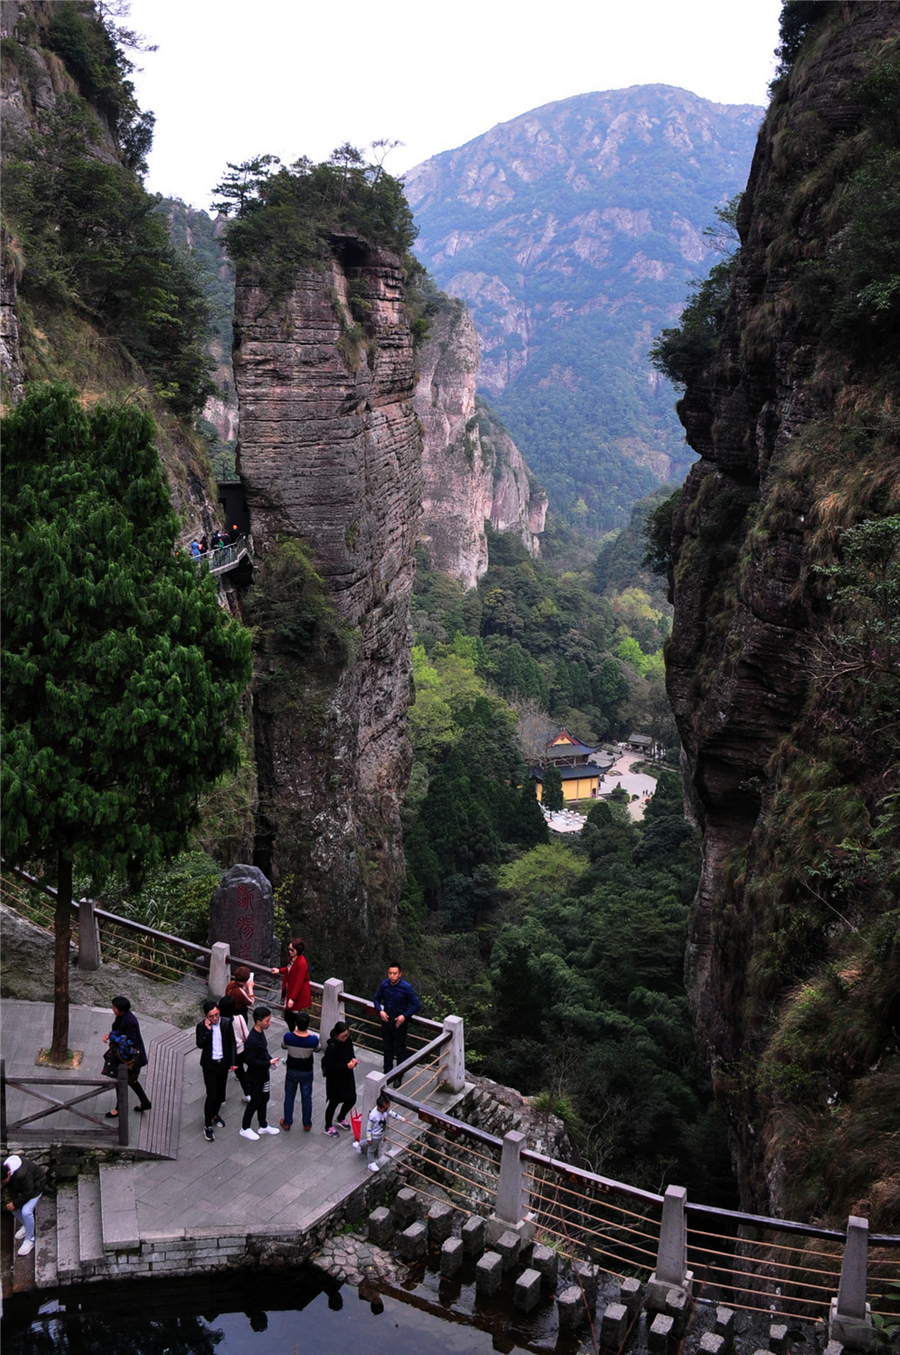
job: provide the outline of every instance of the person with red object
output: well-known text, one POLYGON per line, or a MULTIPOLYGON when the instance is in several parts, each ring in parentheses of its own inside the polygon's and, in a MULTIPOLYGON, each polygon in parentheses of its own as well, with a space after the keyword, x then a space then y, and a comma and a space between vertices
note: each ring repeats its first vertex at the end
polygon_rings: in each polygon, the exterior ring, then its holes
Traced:
POLYGON ((273 974, 282 974, 282 1001, 284 1005, 284 1018, 289 1030, 293 1032, 295 1025, 295 1017, 300 1011, 307 1010, 311 1005, 311 993, 308 964, 304 956, 304 940, 297 936, 288 943, 289 963, 286 967, 270 969, 273 974))

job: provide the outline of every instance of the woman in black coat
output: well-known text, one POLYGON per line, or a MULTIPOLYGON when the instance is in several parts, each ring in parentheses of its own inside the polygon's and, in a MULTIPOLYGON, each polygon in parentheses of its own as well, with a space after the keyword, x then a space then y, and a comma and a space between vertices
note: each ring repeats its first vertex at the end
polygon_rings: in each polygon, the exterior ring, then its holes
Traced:
MULTIPOLYGON (((139 1113, 151 1109, 151 1103, 139 1081, 141 1070, 148 1062, 138 1020, 132 1011, 129 999, 121 995, 113 998, 111 1005, 114 1017, 111 1032, 126 1036, 136 1050, 132 1068, 128 1072, 128 1083, 138 1097, 140 1103, 136 1109, 139 1113)), ((119 1112, 115 1109, 107 1113, 107 1118, 116 1118, 119 1112)), ((109 1034, 103 1040, 108 1043, 109 1034)))
POLYGON ((345 1022, 339 1021, 332 1028, 322 1060, 322 1071, 326 1081, 325 1133, 334 1137, 338 1137, 338 1129, 334 1127, 333 1122, 336 1107, 341 1107, 338 1117, 338 1127, 346 1129, 351 1128, 346 1116, 357 1100, 354 1070, 357 1064, 349 1029, 345 1022))

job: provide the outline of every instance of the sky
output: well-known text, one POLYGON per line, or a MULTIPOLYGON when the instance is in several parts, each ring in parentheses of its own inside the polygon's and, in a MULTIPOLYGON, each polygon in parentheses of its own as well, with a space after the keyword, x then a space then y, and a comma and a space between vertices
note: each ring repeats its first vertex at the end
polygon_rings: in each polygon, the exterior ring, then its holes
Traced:
POLYGON ((679 86, 718 103, 766 105, 778 36, 779 0, 561 0, 537 6, 511 0, 456 0, 443 6, 427 0, 217 0, 133 0, 127 24, 158 46, 158 51, 132 54, 143 70, 133 76, 140 105, 158 118, 146 187, 206 209, 227 166, 267 152, 289 163, 303 154, 318 162, 346 140, 364 150, 377 137, 405 143, 390 153, 385 167, 395 175, 442 151, 458 147, 494 126, 546 103, 585 93, 655 83, 679 86))

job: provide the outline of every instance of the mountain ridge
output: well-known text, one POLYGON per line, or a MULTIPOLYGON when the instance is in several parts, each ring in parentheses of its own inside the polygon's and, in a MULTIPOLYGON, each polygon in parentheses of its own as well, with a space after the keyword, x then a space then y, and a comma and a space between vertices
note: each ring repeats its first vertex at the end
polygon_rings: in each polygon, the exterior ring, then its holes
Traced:
POLYGON ((443 289, 467 301, 482 342, 480 389, 504 419, 527 461, 550 492, 551 506, 576 525, 598 532, 623 525, 632 502, 664 480, 681 478, 692 460, 674 414, 674 390, 650 367, 645 355, 656 331, 678 318, 691 281, 714 256, 702 233, 715 213, 743 186, 763 109, 752 105, 719 105, 673 86, 652 85, 573 96, 529 111, 423 163, 405 174, 405 190, 420 230, 416 251, 443 289))

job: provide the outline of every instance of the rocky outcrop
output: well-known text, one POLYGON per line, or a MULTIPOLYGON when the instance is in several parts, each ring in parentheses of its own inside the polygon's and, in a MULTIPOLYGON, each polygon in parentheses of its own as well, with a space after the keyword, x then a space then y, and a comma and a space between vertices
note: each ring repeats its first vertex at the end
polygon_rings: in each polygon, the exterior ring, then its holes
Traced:
POLYGON ((458 579, 467 590, 474 587, 489 565, 485 521, 489 521, 495 531, 516 533, 534 558, 539 554, 539 536, 545 525, 547 501, 508 433, 475 394, 480 353, 478 337, 468 311, 462 301, 447 301, 430 320, 430 335, 417 354, 419 374, 414 403, 423 430, 423 495, 422 538, 428 549, 432 566, 458 579))
POLYGON ((256 864, 287 891, 281 899, 305 931, 308 955, 349 980, 372 964, 391 930, 404 871, 398 812, 412 761, 405 720, 411 692, 409 602, 421 501, 420 436, 412 401, 415 369, 399 259, 358 239, 336 239, 329 264, 299 269, 289 295, 277 299, 239 280, 236 292, 234 362, 241 418, 238 469, 245 487, 256 553, 255 585, 247 601, 249 619, 260 626, 254 701, 259 790, 256 864))
MULTIPOLYGON (((817 22, 793 68, 777 83, 738 220, 742 244, 727 320, 715 360, 687 390, 678 412, 700 460, 687 478, 673 532, 675 618, 667 655, 667 685, 683 743, 693 805, 703 829, 703 870, 689 929, 687 980, 695 1024, 729 1117, 743 1208, 761 1213, 845 1219, 848 1212, 864 1213, 886 1229, 900 1221, 900 1192, 888 1139, 898 1131, 900 1071, 895 1028, 900 944, 883 917, 896 898, 889 882, 891 842, 887 828, 873 837, 885 797, 896 783, 896 745, 866 709, 865 652, 857 680, 848 681, 834 657, 858 617, 839 612, 816 570, 839 559, 843 532, 858 521, 897 513, 900 500, 896 432, 889 417, 896 385, 896 342, 870 338, 881 317, 834 308, 853 257, 855 178, 880 156, 877 95, 863 98, 861 81, 896 54, 896 15, 883 5, 818 6, 817 22), (835 1168, 852 1142, 853 1169, 835 1168)), ((879 228, 867 221, 869 251, 879 228)))

